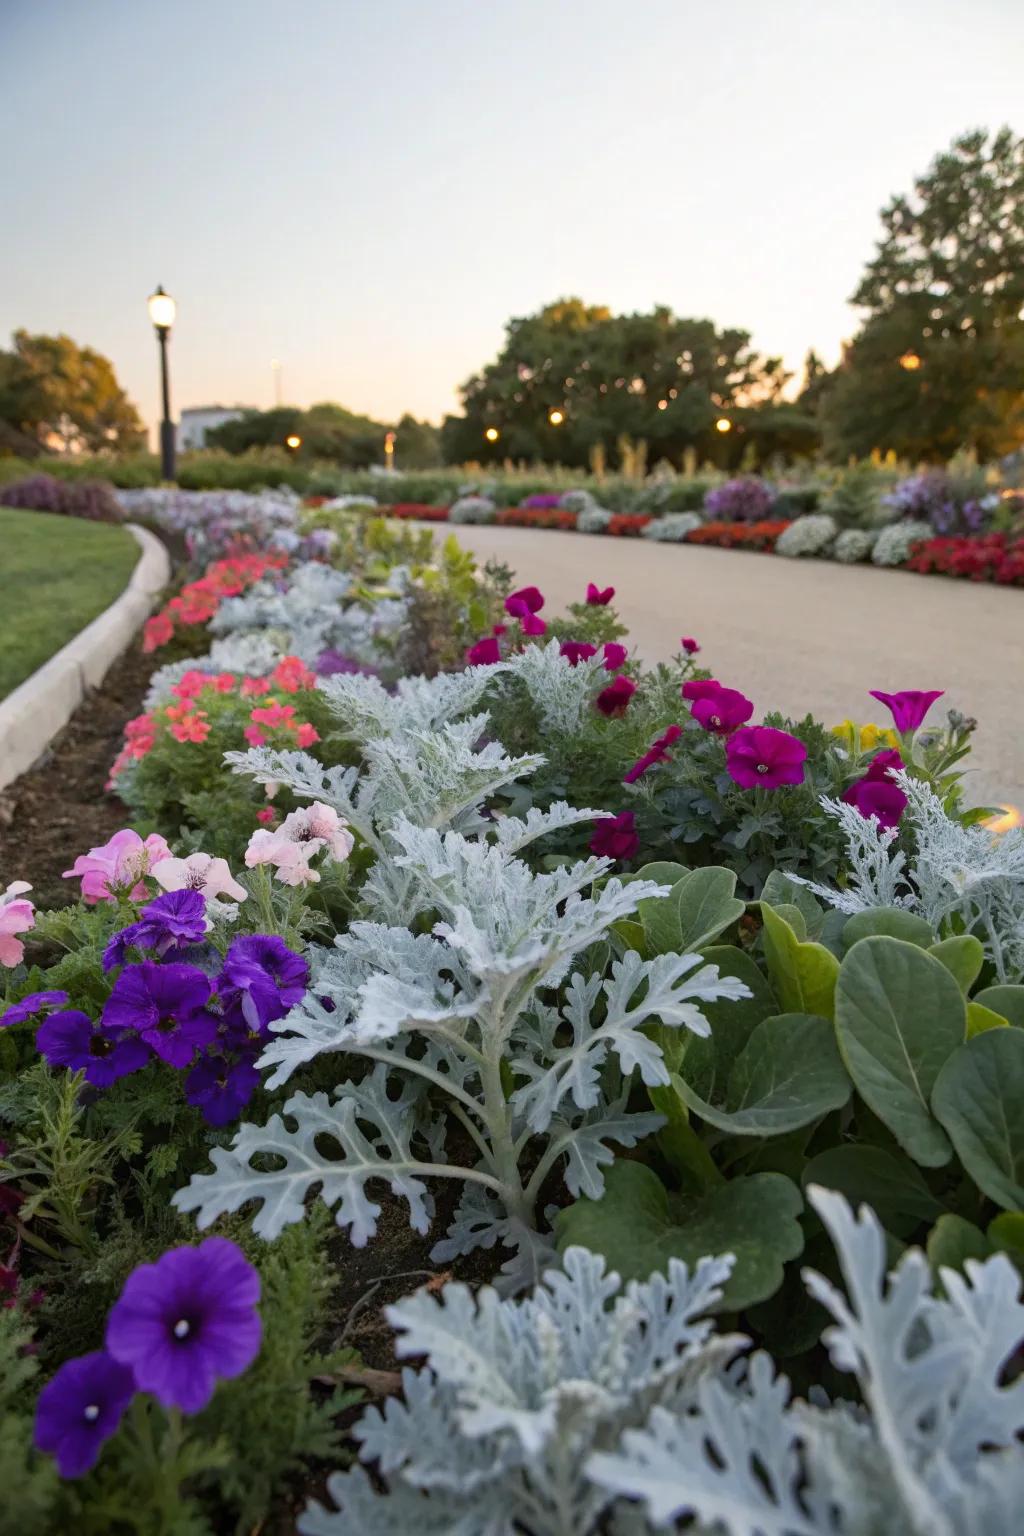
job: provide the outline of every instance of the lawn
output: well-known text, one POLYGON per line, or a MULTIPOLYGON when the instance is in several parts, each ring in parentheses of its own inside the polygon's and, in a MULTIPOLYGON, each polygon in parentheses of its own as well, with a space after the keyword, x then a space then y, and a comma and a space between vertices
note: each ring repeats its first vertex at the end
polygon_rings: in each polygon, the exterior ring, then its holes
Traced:
POLYGON ((0 700, 13 690, 117 598, 126 585, 140 553, 137 543, 124 528, 0 506, 0 700))

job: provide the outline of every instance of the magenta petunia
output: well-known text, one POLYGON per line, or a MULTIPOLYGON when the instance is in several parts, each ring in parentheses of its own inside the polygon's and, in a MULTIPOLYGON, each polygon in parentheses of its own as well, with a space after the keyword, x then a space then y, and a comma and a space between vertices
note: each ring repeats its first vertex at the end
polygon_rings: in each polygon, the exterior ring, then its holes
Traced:
POLYGON ((870 696, 885 704, 890 711, 897 729, 901 733, 909 733, 917 730, 923 722, 933 703, 944 694, 944 690, 919 691, 908 690, 890 694, 879 690, 869 690, 870 696))
POLYGON ((196 1413, 208 1405, 218 1379, 230 1379, 242 1374, 255 1359, 261 1345, 261 1321, 256 1307, 260 1294, 260 1276, 234 1242, 213 1236, 195 1247, 179 1247, 164 1254, 155 1263, 139 1265, 129 1276, 108 1320, 106 1342, 108 1353, 133 1372, 137 1389, 152 1393, 166 1408, 177 1407, 187 1413, 196 1413))
POLYGON ((698 653, 701 648, 698 642, 692 637, 687 637, 683 636, 681 640, 681 647, 686 654, 691 655, 698 653))
POLYGON ((709 678, 707 679, 693 679, 684 683, 680 689, 681 697, 686 701, 691 703, 702 698, 712 697, 724 687, 717 679, 709 678))
POLYGON ((787 732, 764 726, 738 728, 728 739, 726 746, 726 767, 734 782, 747 789, 757 787, 772 788, 803 783, 807 749, 805 744, 787 732))
POLYGON ((199 968, 180 963, 159 964, 148 961, 126 967, 120 974, 103 1009, 104 1027, 136 1032, 160 1059, 179 1069, 190 1065, 198 1049, 210 1044, 216 1035, 217 1020, 205 1010, 213 989, 210 980, 199 968))
POLYGON ((54 1456, 61 1476, 68 1479, 83 1476, 96 1464, 103 1444, 116 1432, 126 1408, 136 1390, 134 1372, 102 1350, 66 1361, 41 1391, 36 1408, 34 1442, 37 1448, 54 1456))
POLYGON ((677 724, 671 724, 664 732, 624 775, 623 782, 629 784, 636 782, 645 774, 650 767, 668 760, 669 756, 668 749, 682 734, 682 728, 677 724))
POLYGON ((594 706, 607 717, 614 717, 623 715, 636 689, 636 684, 630 678, 620 675, 597 695, 594 706))
POLYGON ((625 646, 617 642, 606 642, 603 649, 603 665, 605 670, 612 672, 618 671, 627 662, 628 652, 625 646))
POLYGON ((501 654, 498 639, 490 635, 478 641, 466 650, 466 661, 470 666, 493 665, 501 661, 501 654))
POLYGON ((603 818, 596 822, 596 828, 589 845, 590 851, 597 856, 626 860, 631 859, 639 849, 639 836, 635 829, 635 812, 625 811, 614 816, 603 818))
POLYGON ((506 612, 515 617, 521 617, 524 610, 529 613, 534 614, 540 611, 545 602, 544 596, 536 586, 528 586, 511 593, 505 600, 505 605, 506 612))
POLYGON ((595 645, 584 642, 570 641, 563 641, 560 647, 560 655, 566 658, 574 668, 580 661, 590 659, 598 653, 595 645))
POLYGON ((854 806, 865 819, 874 818, 884 830, 898 825, 908 803, 907 795, 896 784, 866 776, 848 787, 841 797, 843 801, 854 806))
POLYGON ((728 735, 749 720, 753 712, 753 703, 737 690, 721 687, 715 691, 706 693, 692 702, 692 716, 707 730, 722 735, 728 735))
POLYGON ((611 586, 601 589, 592 581, 587 583, 586 598, 587 605, 596 606, 604 606, 609 604, 615 595, 615 588, 611 586))
POLYGON ((903 770, 904 764, 900 753, 894 749, 886 749, 876 754, 869 764, 865 776, 868 780, 884 782, 889 782, 890 770, 903 770))
POLYGON ((36 1049, 52 1067, 63 1067, 73 1071, 84 1071, 86 1081, 94 1087, 104 1088, 147 1065, 151 1054, 145 1043, 134 1035, 92 1020, 85 1014, 75 1009, 52 1014, 40 1025, 35 1038, 36 1049))

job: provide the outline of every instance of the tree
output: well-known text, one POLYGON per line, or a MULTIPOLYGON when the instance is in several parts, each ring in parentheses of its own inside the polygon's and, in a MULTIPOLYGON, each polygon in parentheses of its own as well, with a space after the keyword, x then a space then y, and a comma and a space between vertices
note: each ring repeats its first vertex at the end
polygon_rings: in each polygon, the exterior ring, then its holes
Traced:
POLYGON ((984 458, 1007 452, 1024 442, 1024 321, 1024 142, 1005 127, 991 136, 979 129, 959 137, 916 182, 912 195, 895 195, 881 213, 883 235, 851 301, 866 311, 865 324, 848 348, 822 402, 827 442, 836 455, 866 454, 876 447, 923 459, 944 458, 961 446, 971 446, 984 458))
POLYGON ((726 459, 743 453, 742 433, 717 433, 714 423, 725 414, 749 433, 760 413, 777 409, 787 377, 780 360, 764 358, 751 349, 748 332, 736 329, 718 330, 711 321, 679 318, 662 305, 647 313, 614 316, 606 306, 589 306, 576 297, 550 304, 534 315, 511 320, 501 355, 462 386, 463 417, 448 417, 442 430, 442 445, 447 462, 520 458, 584 466, 599 443, 609 463, 615 463, 620 439, 647 442, 649 462, 665 457, 676 460, 691 446, 704 458, 726 459), (489 429, 500 435, 489 442, 489 429))
POLYGON ((13 351, 0 354, 0 418, 17 431, 29 434, 40 446, 61 451, 127 451, 145 446, 145 432, 136 408, 119 385, 111 361, 90 347, 81 347, 67 335, 45 336, 19 330, 13 336, 13 351))

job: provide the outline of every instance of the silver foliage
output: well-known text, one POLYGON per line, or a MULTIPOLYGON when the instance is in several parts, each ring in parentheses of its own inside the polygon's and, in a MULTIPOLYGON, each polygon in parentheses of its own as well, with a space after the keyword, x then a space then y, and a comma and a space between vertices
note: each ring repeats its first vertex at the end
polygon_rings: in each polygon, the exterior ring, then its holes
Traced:
POLYGON ((545 645, 532 644, 507 659, 502 684, 506 689, 511 682, 519 682, 531 699, 545 731, 568 735, 577 732, 591 708, 596 695, 609 679, 600 653, 575 665, 561 655, 559 643, 554 639, 545 645))

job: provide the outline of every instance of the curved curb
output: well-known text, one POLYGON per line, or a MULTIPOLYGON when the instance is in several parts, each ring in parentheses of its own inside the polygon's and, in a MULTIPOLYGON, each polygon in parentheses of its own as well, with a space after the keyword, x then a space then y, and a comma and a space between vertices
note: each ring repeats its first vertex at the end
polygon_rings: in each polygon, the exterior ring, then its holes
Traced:
POLYGON ((167 551, 156 535, 131 522, 124 525, 141 546, 141 555, 121 596, 0 703, 0 789, 9 784, 37 760, 54 736, 66 725, 89 691, 99 685, 113 662, 121 655, 152 610, 154 597, 168 584, 171 567, 167 551))

